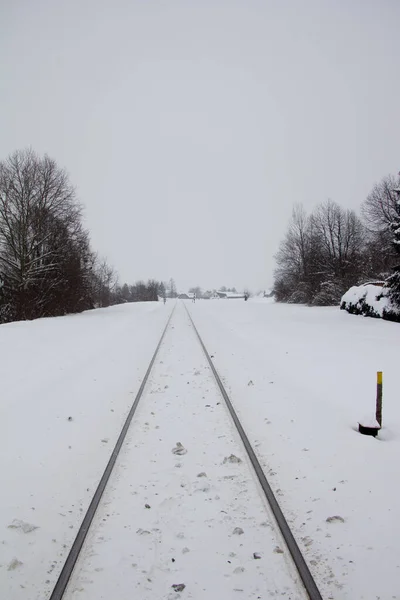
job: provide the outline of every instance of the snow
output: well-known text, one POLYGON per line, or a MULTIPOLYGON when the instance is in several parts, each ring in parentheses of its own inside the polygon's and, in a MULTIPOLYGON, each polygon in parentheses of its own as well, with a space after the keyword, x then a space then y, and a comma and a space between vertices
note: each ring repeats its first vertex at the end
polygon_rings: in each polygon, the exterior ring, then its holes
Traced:
POLYGON ((275 297, 273 296, 257 296, 250 299, 251 304, 252 303, 256 302, 257 303, 261 303, 266 304, 275 303, 275 297))
POLYGON ((283 546, 281 535, 274 530, 272 516, 266 508, 246 459, 244 451, 183 306, 179 304, 162 347, 148 386, 142 399, 100 510, 96 516, 81 559, 76 567, 66 595, 66 600, 94 600, 114 598, 129 600, 134 597, 144 600, 181 598, 173 586, 185 585, 185 593, 182 598, 202 599, 256 598, 264 594, 270 597, 284 593, 294 600, 306 599, 305 594, 299 590, 298 577, 287 556, 275 550, 283 546))
POLYGON ((352 304, 360 308, 360 302, 365 301, 368 306, 372 307, 377 316, 382 317, 383 311, 386 308, 390 307, 390 302, 387 296, 387 288, 372 284, 366 284, 359 286, 353 286, 342 296, 341 303, 352 304))
POLYGON ((262 465, 325 599, 346 600, 400 599, 400 516, 398 462, 400 451, 400 406, 398 402, 398 368, 400 353, 398 324, 376 319, 359 319, 337 308, 326 307, 310 308, 302 306, 250 300, 246 303, 211 304, 199 303, 189 309, 229 393, 262 465), (366 413, 373 414, 375 410, 377 371, 383 371, 383 427, 376 438, 358 434, 358 422, 366 413), (328 521, 334 515, 344 520, 328 521))
POLYGON ((161 303, 138 303, 97 310, 74 316, 0 325, 0 379, 1 383, 0 456, 0 471, 2 475, 0 502, 0 597, 9 600, 45 600, 48 596, 96 487, 155 348, 170 310, 161 303))
MULTIPOLYGON (((400 600, 400 517, 398 464, 400 432, 397 374, 399 359, 398 324, 375 319, 358 319, 337 308, 313 308, 275 303, 272 298, 229 303, 186 302, 238 413, 325 600, 400 600), (383 371, 383 427, 376 438, 358 434, 358 421, 375 411, 376 371, 383 371)), ((97 600, 102 598, 217 599, 272 597, 302 598, 295 586, 296 575, 263 500, 190 325, 180 300, 98 514, 68 591, 67 600, 97 600)), ((98 310, 75 316, 0 326, 0 374, 2 385, 0 426, 2 489, 0 505, 0 597, 15 600, 47 600, 133 400, 173 304, 143 303, 98 310)))
POLYGON ((226 298, 231 299, 240 299, 244 298, 244 294, 237 293, 231 292, 223 292, 226 294, 226 298))
POLYGON ((368 414, 367 414, 359 420, 359 423, 365 427, 374 428, 380 429, 380 425, 376 419, 374 415, 368 414))

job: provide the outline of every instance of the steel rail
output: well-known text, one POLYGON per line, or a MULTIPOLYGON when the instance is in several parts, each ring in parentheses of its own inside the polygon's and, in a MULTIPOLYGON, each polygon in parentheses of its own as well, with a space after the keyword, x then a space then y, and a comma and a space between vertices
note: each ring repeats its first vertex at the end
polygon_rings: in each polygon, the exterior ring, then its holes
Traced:
POLYGON ((76 536, 51 595, 49 600, 62 600, 74 568, 81 551, 88 532, 104 492, 131 423, 133 417, 143 393, 146 384, 163 340, 176 307, 176 303, 172 310, 157 346, 138 391, 124 424, 106 467, 76 536))
POLYGON ((195 325, 192 317, 186 305, 184 305, 190 320, 222 395, 245 448, 251 463, 282 535, 310 600, 323 600, 314 579, 312 575, 282 511, 246 434, 218 373, 195 325))

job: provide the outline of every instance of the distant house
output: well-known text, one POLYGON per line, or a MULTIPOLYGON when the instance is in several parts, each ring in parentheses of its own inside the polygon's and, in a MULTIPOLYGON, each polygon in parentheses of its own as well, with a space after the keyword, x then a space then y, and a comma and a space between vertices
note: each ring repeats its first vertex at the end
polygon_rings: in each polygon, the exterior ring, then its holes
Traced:
POLYGON ((182 293, 178 295, 178 298, 181 299, 185 299, 185 300, 189 299, 193 299, 194 295, 193 293, 189 292, 185 293, 182 293))
POLYGON ((213 296, 214 298, 227 299, 244 299, 245 295, 243 294, 231 292, 227 292, 217 291, 215 296, 214 294, 213 296))

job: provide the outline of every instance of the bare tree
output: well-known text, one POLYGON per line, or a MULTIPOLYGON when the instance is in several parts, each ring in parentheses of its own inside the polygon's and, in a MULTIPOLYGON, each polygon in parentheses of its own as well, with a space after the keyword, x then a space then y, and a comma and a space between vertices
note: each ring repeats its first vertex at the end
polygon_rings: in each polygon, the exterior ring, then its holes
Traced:
POLYGON ((284 238, 281 243, 276 257, 277 267, 275 274, 275 290, 278 300, 297 302, 310 302, 313 293, 312 278, 313 262, 317 253, 316 242, 316 237, 313 233, 313 223, 301 205, 294 205, 291 218, 284 238))
POLYGON ((47 156, 40 158, 32 150, 16 151, 0 164, 0 273, 7 302, 12 306, 13 318, 22 319, 41 316, 51 309, 55 314, 62 314, 66 307, 56 306, 55 297, 55 290, 60 289, 65 283, 68 273, 62 266, 66 266, 68 256, 75 254, 75 259, 83 270, 82 256, 76 257, 86 244, 86 235, 81 226, 81 207, 76 198, 75 192, 65 171, 59 168, 55 162, 47 156))
POLYGON ((396 176, 388 175, 375 185, 362 206, 362 214, 368 230, 368 248, 367 259, 371 275, 386 278, 398 260, 392 240, 391 224, 397 219, 397 207, 396 203, 397 197, 395 190, 400 187, 400 177, 396 176))
POLYGON ((339 205, 332 201, 328 201, 318 207, 313 215, 312 219, 321 248, 321 254, 319 258, 320 268, 326 275, 343 280, 348 280, 354 278, 354 273, 360 273, 365 241, 365 232, 362 222, 356 215, 354 211, 342 209, 339 205))
POLYGON ((362 214, 369 228, 374 231, 390 230, 390 225, 395 219, 397 215, 396 208, 397 195, 394 190, 400 186, 400 178, 388 175, 375 185, 362 206, 362 214))
POLYGON ((343 209, 331 200, 321 205, 308 217, 300 206, 294 208, 288 229, 276 256, 277 263, 274 288, 277 299, 282 301, 318 304, 335 304, 349 285, 355 284, 364 271, 364 265, 366 234, 363 224, 353 211, 343 209))
POLYGON ((195 294, 196 298, 201 298, 202 296, 202 290, 200 286, 194 286, 196 287, 192 287, 189 289, 189 293, 191 293, 195 294))
POLYGON ((94 270, 94 293, 95 305, 98 307, 107 307, 113 304, 113 296, 118 284, 118 276, 114 268, 108 264, 107 260, 103 258, 104 259, 97 260, 94 270))

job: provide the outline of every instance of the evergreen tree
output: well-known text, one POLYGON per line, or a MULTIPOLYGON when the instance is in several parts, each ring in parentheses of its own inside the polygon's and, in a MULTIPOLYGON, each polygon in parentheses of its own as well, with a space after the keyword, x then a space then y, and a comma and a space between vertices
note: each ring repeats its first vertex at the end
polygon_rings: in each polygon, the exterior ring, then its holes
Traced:
POLYGON ((393 236, 392 241, 394 249, 398 258, 398 264, 394 267, 392 275, 386 280, 390 289, 389 296, 394 306, 400 309, 400 187, 393 190, 397 194, 397 199, 395 205, 395 211, 390 224, 390 230, 393 236))
POLYGON ((175 281, 172 277, 169 282, 169 292, 168 294, 169 298, 175 298, 177 297, 177 293, 175 281))
POLYGON ((121 289, 121 292, 122 302, 130 302, 131 300, 131 295, 129 287, 127 283, 124 283, 121 289))

